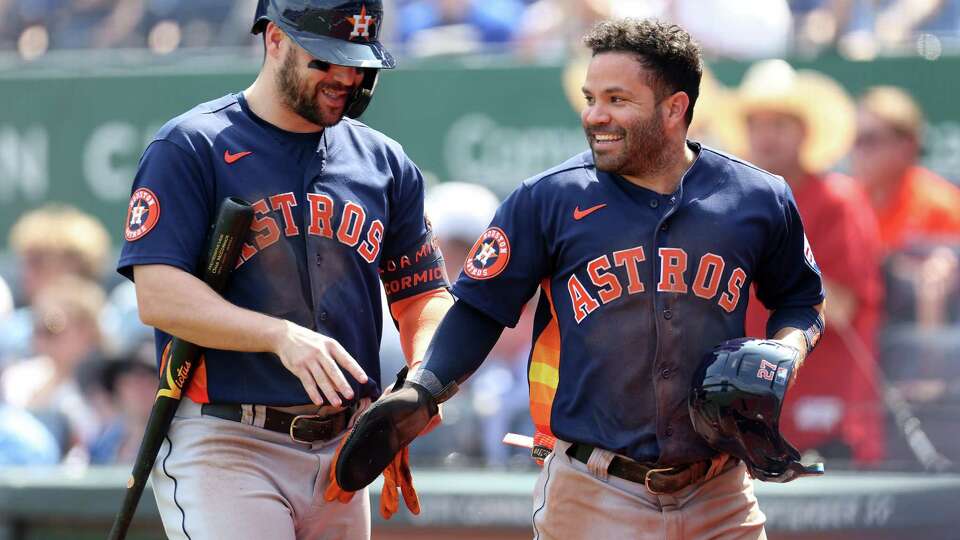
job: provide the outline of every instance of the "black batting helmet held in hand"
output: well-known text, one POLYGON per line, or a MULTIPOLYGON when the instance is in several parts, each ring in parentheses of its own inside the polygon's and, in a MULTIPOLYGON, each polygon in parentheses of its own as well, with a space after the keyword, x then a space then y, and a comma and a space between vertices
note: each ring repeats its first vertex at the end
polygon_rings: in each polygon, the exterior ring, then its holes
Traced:
POLYGON ((268 22, 273 22, 298 45, 319 61, 318 66, 322 69, 322 63, 332 64, 363 69, 365 73, 364 81, 347 104, 345 114, 353 119, 359 117, 370 102, 376 85, 379 69, 393 69, 396 65, 395 59, 378 40, 383 20, 383 6, 381 0, 259 0, 251 32, 257 34, 264 31, 268 22))
POLYGON ((787 390, 799 352, 777 341, 741 338, 723 342, 706 355, 694 377, 689 397, 689 411, 695 430, 716 450, 729 454, 744 461, 752 476, 765 481, 786 482, 803 475, 823 473, 823 465, 818 463, 808 467, 800 464, 800 453, 779 433, 779 419, 787 390))

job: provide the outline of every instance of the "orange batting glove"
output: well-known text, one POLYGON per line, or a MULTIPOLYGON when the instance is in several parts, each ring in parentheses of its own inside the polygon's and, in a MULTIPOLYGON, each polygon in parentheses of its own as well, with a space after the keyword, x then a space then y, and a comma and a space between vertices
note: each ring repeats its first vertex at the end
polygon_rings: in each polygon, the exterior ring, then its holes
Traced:
MULTIPOLYGON (((409 463, 409 448, 405 446, 383 472, 383 485, 380 500, 380 514, 385 519, 390 519, 399 509, 399 490, 407 507, 413 514, 418 515, 420 511, 419 499, 414 487, 412 475, 409 463)), ((329 502, 336 501, 343 503, 351 501, 356 492, 342 490, 336 480, 336 463, 346 438, 344 438, 335 452, 328 477, 329 483, 324 495, 325 500, 329 502)))
POLYGON ((412 514, 416 515, 420 514, 420 506, 419 499, 414 487, 412 475, 409 464, 409 447, 404 447, 384 471, 383 476, 384 481, 380 501, 380 514, 385 519, 389 519, 399 510, 399 502, 398 489, 402 495, 405 504, 412 514))

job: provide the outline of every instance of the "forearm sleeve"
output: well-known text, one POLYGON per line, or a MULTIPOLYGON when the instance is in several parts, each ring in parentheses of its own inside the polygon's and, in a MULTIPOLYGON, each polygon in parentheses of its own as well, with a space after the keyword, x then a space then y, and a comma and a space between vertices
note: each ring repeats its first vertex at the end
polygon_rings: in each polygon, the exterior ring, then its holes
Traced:
POLYGON ((423 386, 436 397, 466 380, 482 363, 497 342, 504 328, 502 324, 462 301, 458 300, 450 309, 440 324, 428 348, 422 368, 409 379, 423 386))
POLYGON ((795 328, 803 332, 807 347, 807 353, 811 352, 819 341, 825 326, 825 320, 820 310, 815 307, 799 307, 795 308, 783 308, 775 310, 768 320, 766 331, 768 338, 772 338, 785 328, 795 328))
POLYGON ((443 318, 445 314, 453 304, 453 298, 446 289, 435 289, 410 298, 394 302, 391 306, 391 313, 397 324, 400 336, 401 344, 408 366, 414 371, 422 362, 431 339, 443 318))

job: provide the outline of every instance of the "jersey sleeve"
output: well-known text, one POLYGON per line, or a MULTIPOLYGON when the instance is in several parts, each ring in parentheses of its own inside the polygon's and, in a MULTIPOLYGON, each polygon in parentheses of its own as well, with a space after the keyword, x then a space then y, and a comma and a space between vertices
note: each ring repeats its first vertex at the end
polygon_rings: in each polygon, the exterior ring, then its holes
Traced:
POLYGON ((193 274, 202 258, 204 243, 210 219, 213 187, 211 180, 204 175, 197 157, 170 140, 160 139, 152 142, 142 156, 134 182, 124 224, 124 240, 117 269, 119 273, 133 280, 133 266, 147 264, 167 264, 193 274))
POLYGON ((390 223, 385 235, 383 255, 380 262, 380 274, 389 304, 438 288, 445 288, 449 285, 444 269, 442 254, 435 238, 429 221, 424 214, 424 182, 421 172, 410 160, 403 157, 390 193, 390 223))
POLYGON ((756 277, 757 297, 768 310, 814 306, 824 301, 824 292, 820 270, 814 257, 813 249, 807 239, 796 203, 791 191, 787 186, 778 198, 778 209, 775 213, 770 234, 762 255, 756 277))
POLYGON ((542 279, 549 274, 548 246, 535 198, 533 185, 523 184, 501 204, 490 225, 469 251, 459 278, 453 288, 455 296, 504 325, 514 327, 518 323, 523 307, 536 291, 542 279))

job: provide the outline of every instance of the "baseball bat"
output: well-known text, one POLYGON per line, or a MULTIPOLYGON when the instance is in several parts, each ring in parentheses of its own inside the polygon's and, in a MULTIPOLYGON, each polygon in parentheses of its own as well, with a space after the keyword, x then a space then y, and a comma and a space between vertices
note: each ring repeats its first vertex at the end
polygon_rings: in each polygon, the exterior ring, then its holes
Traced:
MULTIPOLYGON (((163 367, 156 398, 128 481, 124 499, 109 534, 109 540, 121 540, 125 539, 149 475, 155 463, 158 452, 167 433, 180 401, 182 390, 188 386, 200 353, 200 347, 174 336, 162 355, 163 367)), ((247 235, 253 216, 253 210, 249 203, 231 196, 221 202, 209 239, 202 280, 217 293, 224 291, 229 274, 236 266, 241 247, 247 235)))

